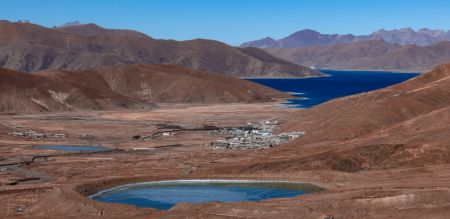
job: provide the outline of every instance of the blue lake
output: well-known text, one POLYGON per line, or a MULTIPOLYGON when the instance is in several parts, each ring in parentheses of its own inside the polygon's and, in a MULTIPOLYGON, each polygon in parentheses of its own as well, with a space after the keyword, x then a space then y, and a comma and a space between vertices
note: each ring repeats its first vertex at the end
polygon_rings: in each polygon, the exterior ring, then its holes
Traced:
POLYGON ((289 92, 297 98, 293 99, 289 99, 286 103, 288 107, 301 108, 308 108, 322 103, 332 99, 359 93, 365 92, 382 88, 405 81, 419 75, 418 73, 403 73, 389 72, 367 71, 346 71, 322 70, 320 71, 331 76, 327 77, 321 77, 298 79, 248 79, 251 81, 285 92, 289 92))
POLYGON ((70 145, 41 145, 37 146, 33 146, 33 148, 39 149, 56 150, 69 151, 84 152, 101 151, 105 151, 110 150, 109 148, 98 146, 88 146, 70 145))
POLYGON ((271 198, 281 198, 297 196, 321 190, 320 188, 309 184, 278 182, 267 182, 245 181, 247 182, 232 181, 228 182, 224 181, 208 181, 204 182, 185 180, 176 180, 172 181, 151 182, 140 184, 132 184, 118 187, 101 192, 91 196, 92 199, 104 202, 128 204, 140 207, 148 207, 165 210, 170 208, 179 203, 204 203, 217 201, 223 202, 258 201, 271 198))

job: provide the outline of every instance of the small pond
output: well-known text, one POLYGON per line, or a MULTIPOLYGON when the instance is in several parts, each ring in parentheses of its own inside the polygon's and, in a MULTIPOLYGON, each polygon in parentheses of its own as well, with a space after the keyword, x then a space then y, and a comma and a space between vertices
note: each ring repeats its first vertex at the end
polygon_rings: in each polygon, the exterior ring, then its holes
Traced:
POLYGON ((179 203, 195 203, 220 202, 229 202, 258 201, 273 198, 280 198, 293 197, 313 192, 322 190, 321 188, 310 184, 290 182, 258 181, 248 180, 174 180, 172 181, 159 181, 125 185, 102 191, 91 196, 92 199, 103 202, 127 204, 145 208, 149 207, 164 210, 168 209, 179 203))
POLYGON ((37 149, 56 150, 69 151, 82 152, 86 152, 103 151, 107 151, 111 149, 105 147, 99 146, 93 146, 73 145, 37 145, 39 146, 34 146, 32 147, 37 149))

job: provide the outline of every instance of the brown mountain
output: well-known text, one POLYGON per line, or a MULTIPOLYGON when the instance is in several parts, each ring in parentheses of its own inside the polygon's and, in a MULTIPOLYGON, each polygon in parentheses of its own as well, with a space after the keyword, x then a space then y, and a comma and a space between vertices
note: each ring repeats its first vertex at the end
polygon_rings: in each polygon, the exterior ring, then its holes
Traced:
POLYGON ((278 170, 295 170, 328 169, 353 172, 369 169, 384 169, 396 167, 419 167, 423 166, 450 163, 450 134, 450 71, 450 64, 438 66, 434 70, 400 84, 379 90, 333 100, 309 109, 300 111, 292 116, 292 120, 282 129, 304 131, 305 135, 286 145, 271 151, 272 156, 285 158, 267 163, 257 163, 250 165, 246 171, 253 173, 257 171, 278 170))
POLYGON ((52 29, 28 23, 13 23, 6 21, 0 21, 0 66, 11 69, 28 72, 34 72, 50 68, 55 69, 72 70, 89 69, 102 66, 116 64, 175 64, 199 70, 206 70, 233 76, 246 77, 284 76, 295 77, 321 75, 317 71, 273 57, 263 51, 253 52, 233 47, 220 42, 200 39, 180 42, 171 40, 156 40, 136 31, 124 30, 109 30, 93 24, 68 26, 52 29))
POLYGON ((111 90, 125 96, 152 103, 159 102, 171 103, 176 102, 199 103, 238 102, 261 102, 270 101, 274 98, 280 98, 287 97, 286 94, 264 86, 245 80, 237 78, 204 71, 200 71, 186 68, 174 65, 155 65, 133 64, 135 65, 108 66, 99 68, 96 71, 107 83, 111 90))
POLYGON ((251 82, 233 77, 168 65, 150 65, 134 64, 136 65, 108 66, 93 70, 68 71, 62 70, 48 70, 31 74, 5 69, 0 69, 0 112, 26 112, 72 110, 78 109, 83 110, 99 110, 134 109, 151 106, 155 103, 204 103, 227 102, 257 102, 270 101, 275 97, 286 97, 285 94, 251 82))
POLYGON ((422 47, 414 45, 409 45, 403 46, 386 43, 382 41, 366 41, 364 42, 351 43, 328 46, 321 46, 304 48, 286 49, 267 49, 267 51, 274 55, 296 63, 308 66, 314 66, 320 68, 343 69, 357 69, 380 70, 411 71, 428 71, 436 66, 450 61, 450 42, 442 42, 429 46, 422 47))

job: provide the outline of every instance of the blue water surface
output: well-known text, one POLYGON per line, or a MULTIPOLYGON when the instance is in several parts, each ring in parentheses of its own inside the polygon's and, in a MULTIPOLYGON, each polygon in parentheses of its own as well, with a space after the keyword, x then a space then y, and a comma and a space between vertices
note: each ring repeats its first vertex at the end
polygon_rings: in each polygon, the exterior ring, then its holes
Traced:
POLYGON ((292 197, 302 195, 314 191, 305 187, 298 188, 264 183, 265 184, 256 183, 246 184, 240 183, 186 183, 178 184, 170 183, 155 185, 154 184, 130 186, 114 189, 94 195, 92 198, 98 201, 116 203, 128 204, 140 207, 148 207, 165 210, 170 208, 179 203, 192 203, 225 202, 258 201, 271 198, 275 198, 292 197))
POLYGON ((298 79, 248 79, 248 80, 285 92, 289 92, 297 98, 293 99, 289 99, 286 103, 288 107, 301 108, 308 108, 322 103, 332 99, 355 94, 374 90, 382 88, 402 82, 412 78, 418 75, 418 73, 404 73, 392 72, 370 71, 347 71, 325 70, 319 70, 322 72, 331 76, 328 77, 321 77, 298 79))
POLYGON ((105 151, 110 149, 104 147, 98 146, 87 146, 69 145, 40 145, 38 146, 33 146, 33 148, 42 149, 54 150, 71 151, 83 152, 100 151, 105 151))

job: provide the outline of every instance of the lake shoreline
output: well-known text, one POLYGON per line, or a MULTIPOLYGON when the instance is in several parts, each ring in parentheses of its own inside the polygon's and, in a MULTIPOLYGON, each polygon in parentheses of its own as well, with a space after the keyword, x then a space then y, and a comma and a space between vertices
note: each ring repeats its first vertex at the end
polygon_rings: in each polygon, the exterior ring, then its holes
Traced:
POLYGON ((362 72, 385 73, 392 73, 411 74, 421 74, 425 72, 427 72, 430 70, 420 71, 409 71, 394 69, 390 70, 386 69, 388 70, 366 69, 316 69, 319 71, 333 71, 338 72, 336 71, 349 72, 362 72))
POLYGON ((379 89, 394 85, 410 79, 421 74, 412 72, 410 73, 390 72, 382 71, 355 71, 333 70, 320 70, 329 76, 323 77, 295 78, 264 78, 246 79, 248 80, 284 92, 288 93, 294 98, 286 98, 287 102, 284 103, 284 106, 302 109, 312 107, 334 99, 379 89))

